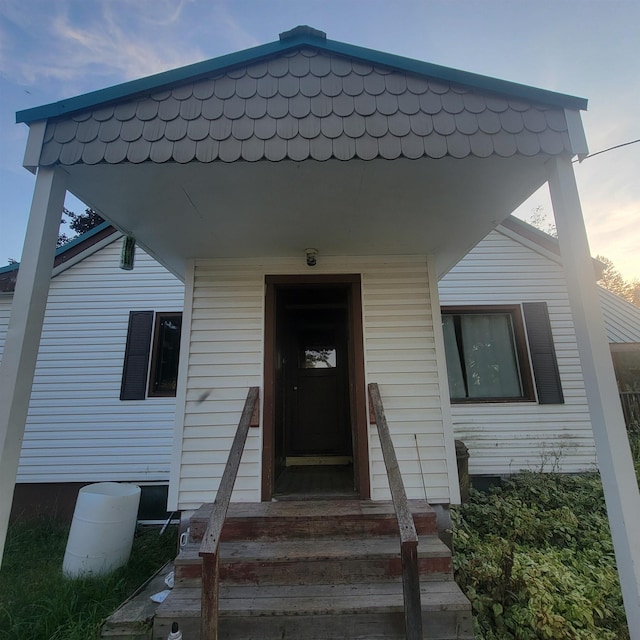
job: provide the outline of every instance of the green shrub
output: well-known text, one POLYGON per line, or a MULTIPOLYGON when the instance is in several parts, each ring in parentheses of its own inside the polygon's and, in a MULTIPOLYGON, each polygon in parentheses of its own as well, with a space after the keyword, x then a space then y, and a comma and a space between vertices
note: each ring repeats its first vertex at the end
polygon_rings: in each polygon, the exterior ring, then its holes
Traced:
POLYGON ((528 640, 547 639, 622 640, 628 636, 602 490, 598 475, 568 476, 556 474, 523 473, 487 494, 472 491, 470 501, 454 512, 454 563, 456 578, 472 603, 477 636, 481 640, 528 640))

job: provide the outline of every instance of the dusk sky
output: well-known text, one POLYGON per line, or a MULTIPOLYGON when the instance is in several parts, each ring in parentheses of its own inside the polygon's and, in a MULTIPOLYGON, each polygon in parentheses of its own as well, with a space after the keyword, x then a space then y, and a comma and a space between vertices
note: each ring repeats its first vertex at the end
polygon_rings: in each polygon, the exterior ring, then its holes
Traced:
MULTIPOLYGON (((28 130, 26 124, 15 125, 15 112, 276 40, 279 33, 302 23, 324 31, 330 39, 590 99, 589 108, 582 116, 591 153, 640 139, 640 2, 634 0, 89 0, 0 0, 0 267, 10 258, 20 259, 35 177, 21 166, 28 130)), ((589 158, 575 167, 592 254, 609 257, 626 278, 640 278, 640 142, 589 158)), ((552 219, 552 209, 546 187, 521 206, 516 214, 526 220, 538 205, 552 219)), ((70 198, 66 204, 77 213, 85 206, 70 198)))

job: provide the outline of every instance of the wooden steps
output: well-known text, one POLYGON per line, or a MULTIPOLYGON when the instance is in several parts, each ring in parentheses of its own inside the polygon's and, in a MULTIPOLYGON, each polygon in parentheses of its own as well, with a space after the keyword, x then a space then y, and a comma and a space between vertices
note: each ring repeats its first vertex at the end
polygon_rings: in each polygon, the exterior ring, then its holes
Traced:
MULTIPOLYGON (((344 537, 398 534, 397 522, 391 501, 329 500, 310 500, 306 501, 292 501, 249 503, 231 503, 222 533, 222 541, 248 539, 288 539, 294 537, 344 537)), ((437 533, 436 515, 432 508, 423 500, 411 500, 410 503, 418 535, 437 533)), ((211 504, 205 504, 195 512, 191 519, 190 530, 191 540, 197 541, 202 539, 212 508, 211 504)))
POLYGON ((165 579, 173 567, 173 563, 167 563, 125 601, 106 619, 101 628, 100 638, 106 638, 124 640, 150 640, 152 636, 152 630, 155 613, 158 605, 149 598, 166 588, 165 579))
MULTIPOLYGON (((225 639, 340 638, 404 638, 404 617, 399 540, 395 515, 391 503, 349 500, 231 504, 225 525, 220 550, 220 637, 225 639)), ((425 501, 412 501, 411 506, 419 536, 419 555, 424 637, 435 640, 472 639, 470 605, 453 580, 450 551, 437 537, 435 513, 425 501)), ((179 622, 185 638, 200 638, 201 561, 198 552, 211 507, 205 504, 191 519, 189 541, 175 561, 175 587, 171 595, 156 611, 153 639, 164 640, 174 620, 179 622)))
MULTIPOLYGON (((340 584, 352 582, 356 576, 360 580, 374 580, 400 577, 402 572, 399 554, 398 536, 370 538, 366 541, 333 538, 319 539, 310 544, 307 540, 245 541, 221 543, 220 578, 227 583, 251 582, 268 585, 283 584, 305 584, 313 577, 313 581, 340 584)), ((436 536, 425 537, 419 547, 419 568, 424 579, 437 580, 452 580, 450 551, 436 536)), ((198 555, 200 543, 190 543, 183 549, 176 560, 175 575, 176 582, 185 587, 201 586, 201 563, 198 555)))

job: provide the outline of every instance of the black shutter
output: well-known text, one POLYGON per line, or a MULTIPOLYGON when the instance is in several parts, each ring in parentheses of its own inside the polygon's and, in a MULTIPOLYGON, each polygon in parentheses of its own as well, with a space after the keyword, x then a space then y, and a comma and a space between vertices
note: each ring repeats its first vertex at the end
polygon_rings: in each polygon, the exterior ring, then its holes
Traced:
POLYGON ((153 320, 154 315, 153 311, 131 311, 130 313, 126 346, 124 360, 120 400, 138 400, 145 399, 153 320))
POLYGON ((523 303, 523 308, 530 351, 539 404, 563 404, 564 400, 547 307, 546 302, 535 302, 531 303, 523 303))

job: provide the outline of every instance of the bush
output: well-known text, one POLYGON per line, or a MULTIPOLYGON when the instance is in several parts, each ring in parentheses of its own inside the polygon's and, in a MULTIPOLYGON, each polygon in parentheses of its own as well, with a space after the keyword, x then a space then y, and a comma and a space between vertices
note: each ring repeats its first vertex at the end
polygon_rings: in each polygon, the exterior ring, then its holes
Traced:
POLYGON ((572 476, 526 472, 515 476, 502 487, 485 494, 472 490, 470 501, 454 512, 454 563, 456 578, 472 603, 477 637, 483 640, 587 639, 592 640, 620 640, 629 637, 617 574, 601 484, 598 475, 572 476))

